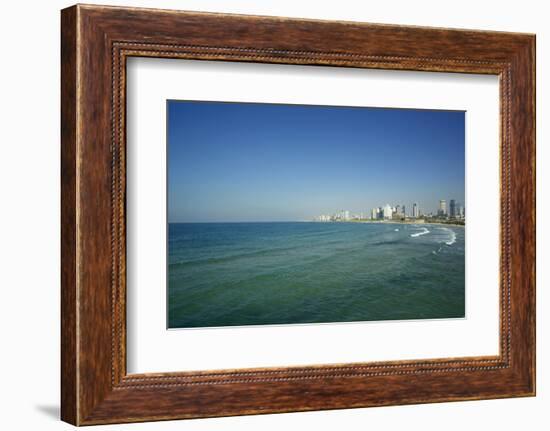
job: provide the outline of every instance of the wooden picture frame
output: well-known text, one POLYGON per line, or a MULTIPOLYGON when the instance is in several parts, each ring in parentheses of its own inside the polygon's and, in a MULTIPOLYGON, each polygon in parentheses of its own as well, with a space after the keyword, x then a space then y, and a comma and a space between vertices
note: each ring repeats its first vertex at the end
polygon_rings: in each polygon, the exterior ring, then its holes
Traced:
POLYGON ((62 236, 61 419, 75 425, 83 425, 405 404, 527 396, 535 395, 535 35, 415 27, 111 7, 78 5, 62 10, 61 41, 62 236), (500 79, 501 215, 500 232, 500 355, 492 357, 470 357, 298 367, 128 375, 126 371, 125 196, 125 135, 126 59, 134 56, 402 70, 456 72, 499 75, 500 79))

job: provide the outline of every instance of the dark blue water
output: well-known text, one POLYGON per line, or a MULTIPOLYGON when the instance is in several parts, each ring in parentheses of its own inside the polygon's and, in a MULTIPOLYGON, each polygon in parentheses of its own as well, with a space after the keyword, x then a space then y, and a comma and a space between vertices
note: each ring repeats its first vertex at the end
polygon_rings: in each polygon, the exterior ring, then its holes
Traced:
POLYGON ((465 317, 465 271, 464 228, 454 226, 377 223, 231 223, 169 224, 168 318, 169 328, 361 321, 405 319, 448 318, 465 317))

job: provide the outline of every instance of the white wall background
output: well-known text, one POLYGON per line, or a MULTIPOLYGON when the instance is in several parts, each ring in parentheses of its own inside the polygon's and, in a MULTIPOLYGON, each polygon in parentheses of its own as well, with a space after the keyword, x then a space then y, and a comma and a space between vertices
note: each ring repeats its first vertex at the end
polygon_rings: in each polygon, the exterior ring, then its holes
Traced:
MULTIPOLYGON (((2 58, 0 66, 0 203, 0 288, 4 296, 0 301, 1 340, 0 371, 1 428, 10 430, 27 429, 54 430, 71 428, 57 419, 59 407, 59 169, 59 10, 72 4, 66 1, 46 1, 4 2, 0 19, 2 58)), ((545 119, 550 117, 549 68, 550 30, 545 2, 533 0, 513 1, 496 0, 483 2, 467 0, 456 2, 398 0, 385 2, 280 0, 247 1, 241 0, 135 0, 114 2, 103 0, 100 3, 150 7, 387 23, 527 32, 537 33, 537 59, 538 221, 538 389, 538 397, 531 398, 272 415, 99 427, 95 429, 172 430, 210 430, 347 429, 467 430, 487 427, 500 430, 547 429, 550 418, 550 320, 548 316, 550 296, 543 290, 550 282, 550 271, 544 265, 550 258, 550 226, 544 219, 550 211, 550 195, 545 188, 550 182, 550 169, 542 169, 550 163, 550 151, 547 144, 550 127, 545 119)))

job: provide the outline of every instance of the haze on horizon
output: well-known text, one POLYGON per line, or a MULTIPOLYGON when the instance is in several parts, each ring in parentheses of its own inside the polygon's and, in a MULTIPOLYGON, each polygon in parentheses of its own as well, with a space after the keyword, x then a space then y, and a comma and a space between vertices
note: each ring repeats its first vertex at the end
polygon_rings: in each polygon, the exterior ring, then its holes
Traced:
POLYGON ((167 102, 168 118, 167 132, 168 144, 168 222, 212 222, 291 221, 309 220, 318 215, 348 210, 352 213, 370 213, 371 208, 386 205, 406 205, 409 214, 415 201, 424 212, 435 212, 440 199, 453 199, 465 204, 465 112, 459 111, 424 110, 240 103, 171 101, 167 102))

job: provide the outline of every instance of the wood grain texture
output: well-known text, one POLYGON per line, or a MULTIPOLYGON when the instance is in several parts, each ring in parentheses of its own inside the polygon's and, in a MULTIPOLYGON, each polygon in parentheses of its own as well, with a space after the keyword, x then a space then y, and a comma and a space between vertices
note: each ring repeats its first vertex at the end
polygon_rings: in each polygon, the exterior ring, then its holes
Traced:
POLYGON ((76 425, 373 406, 535 395, 535 181, 534 90, 535 39, 533 35, 229 15, 80 5, 62 10, 62 419, 76 425), (126 58, 137 56, 367 68, 494 74, 500 76, 501 134, 501 207, 500 354, 495 357, 442 358, 427 360, 277 368, 126 375, 125 325, 126 271, 125 248, 126 58))
POLYGON ((61 29, 61 209, 61 253, 62 257, 61 276, 62 289, 61 297, 61 417, 67 422, 76 423, 78 406, 77 383, 78 366, 77 361, 77 310, 76 287, 76 214, 77 210, 76 201, 76 67, 77 60, 76 43, 76 8, 71 8, 62 14, 61 29))

